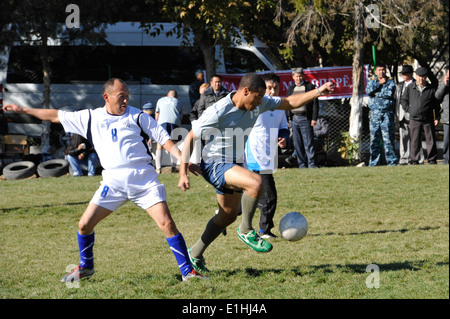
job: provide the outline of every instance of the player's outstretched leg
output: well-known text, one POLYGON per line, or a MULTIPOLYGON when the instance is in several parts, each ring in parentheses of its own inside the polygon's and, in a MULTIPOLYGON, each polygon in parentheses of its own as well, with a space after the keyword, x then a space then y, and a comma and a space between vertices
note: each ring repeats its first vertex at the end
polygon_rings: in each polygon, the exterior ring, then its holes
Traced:
POLYGON ((186 281, 192 278, 208 279, 207 277, 202 275, 195 270, 191 264, 187 248, 183 236, 178 230, 171 216, 166 202, 161 202, 147 209, 149 214, 155 221, 166 237, 166 240, 177 261, 182 276, 182 280, 186 281))
POLYGON ((228 226, 233 223, 236 219, 241 197, 240 193, 232 192, 234 193, 221 194, 217 194, 217 201, 219 208, 218 213, 212 218, 208 222, 202 235, 195 245, 189 250, 191 262, 195 269, 205 272, 209 271, 206 267, 206 263, 203 254, 207 248, 224 230, 228 226))
POLYGON ((94 274, 94 259, 93 248, 95 241, 95 237, 94 228, 98 222, 109 215, 112 211, 98 205, 91 203, 84 213, 79 222, 79 229, 77 233, 78 244, 79 246, 80 261, 79 265, 66 274, 61 280, 63 282, 69 282, 76 281, 81 279, 88 278, 94 274))
POLYGON ((242 196, 241 202, 242 216, 241 223, 237 231, 238 238, 251 248, 258 252, 270 252, 273 247, 270 243, 260 237, 252 227, 252 221, 260 198, 263 192, 263 185, 261 176, 257 174, 239 166, 235 166, 225 173, 226 186, 232 189, 243 189, 244 193, 242 196))
POLYGON ((194 268, 198 271, 209 272, 209 270, 206 266, 206 263, 203 254, 206 249, 222 232, 224 228, 216 224, 215 219, 220 215, 216 215, 216 216, 209 220, 203 233, 199 240, 197 242, 189 251, 190 260, 194 268))
POLYGON ((244 193, 242 197, 242 220, 240 225, 237 231, 238 238, 254 250, 258 252, 269 252, 272 250, 273 246, 268 242, 259 236, 252 226, 252 222, 254 214, 258 204, 259 198, 254 198, 244 193))
POLYGON ((191 264, 189 257, 188 251, 183 237, 181 233, 179 233, 172 237, 166 239, 175 257, 179 267, 182 274, 182 280, 186 281, 192 278, 208 279, 196 271, 191 264))

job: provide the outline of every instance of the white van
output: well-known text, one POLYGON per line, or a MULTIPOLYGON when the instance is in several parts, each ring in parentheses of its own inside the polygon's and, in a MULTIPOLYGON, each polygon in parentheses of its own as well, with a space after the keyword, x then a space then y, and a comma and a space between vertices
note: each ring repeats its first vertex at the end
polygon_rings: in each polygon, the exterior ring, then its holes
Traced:
MULTIPOLYGON (((158 99, 166 95, 169 89, 177 89, 184 113, 189 113, 191 109, 188 94, 189 85, 194 79, 195 71, 204 65, 203 58, 199 50, 191 44, 182 45, 182 39, 175 36, 166 36, 166 32, 174 28, 176 24, 162 23, 164 31, 154 38, 139 27, 139 23, 128 23, 124 22, 108 26, 105 31, 108 44, 99 46, 78 45, 74 46, 59 45, 55 40, 50 50, 59 52, 58 58, 51 62, 52 73, 51 98, 51 107, 56 109, 75 110, 103 106, 102 87, 105 80, 112 77, 120 77, 130 85, 130 105, 140 108, 146 101, 150 101, 155 105, 158 99)), ((43 100, 42 67, 37 47, 23 46, 12 46, 0 58, 0 84, 3 84, 3 103, 13 103, 27 106, 40 107, 43 100)), ((244 40, 241 44, 223 50, 219 46, 216 50, 218 64, 216 72, 221 73, 243 73, 263 71, 273 71, 287 69, 275 57, 263 43, 255 39, 254 45, 250 46, 244 40)), ((9 134, 24 134, 28 136, 41 137, 41 125, 34 123, 24 124, 8 123, 9 134)))

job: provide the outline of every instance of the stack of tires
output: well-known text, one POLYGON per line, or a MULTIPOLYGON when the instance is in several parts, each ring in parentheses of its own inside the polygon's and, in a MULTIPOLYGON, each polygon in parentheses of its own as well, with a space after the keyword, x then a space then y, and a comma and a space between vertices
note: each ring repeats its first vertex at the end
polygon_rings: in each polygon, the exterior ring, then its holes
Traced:
POLYGON ((22 161, 13 163, 6 165, 3 169, 3 175, 6 180, 15 180, 24 179, 33 176, 37 172, 38 176, 43 177, 58 177, 67 174, 69 171, 69 164, 66 160, 62 159, 53 159, 41 163, 36 167, 35 163, 28 161, 22 161))

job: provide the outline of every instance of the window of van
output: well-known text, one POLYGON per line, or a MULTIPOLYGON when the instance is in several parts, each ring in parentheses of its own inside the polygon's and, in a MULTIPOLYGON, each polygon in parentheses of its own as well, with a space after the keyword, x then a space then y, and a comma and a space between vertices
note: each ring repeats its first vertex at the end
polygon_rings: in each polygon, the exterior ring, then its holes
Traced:
POLYGON ((258 51, 262 53, 272 64, 275 68, 277 70, 285 70, 289 69, 289 66, 284 63, 275 55, 273 51, 272 51, 268 48, 261 47, 257 47, 258 51))
MULTIPOLYGON (((84 82, 103 82, 111 77, 118 77, 128 81, 134 81, 143 84, 166 84, 189 85, 193 80, 197 69, 202 68, 203 58, 196 48, 192 47, 136 46, 55 46, 49 48, 51 55, 55 58, 51 61, 52 77, 52 84, 64 84, 84 82)), ((42 74, 42 65, 40 59, 38 47, 26 46, 17 46, 12 48, 9 60, 7 78, 7 83, 43 83, 42 74)))
POLYGON ((224 56, 226 73, 234 74, 239 73, 260 72, 268 69, 260 59, 252 52, 247 50, 235 48, 231 48, 224 50, 224 56))

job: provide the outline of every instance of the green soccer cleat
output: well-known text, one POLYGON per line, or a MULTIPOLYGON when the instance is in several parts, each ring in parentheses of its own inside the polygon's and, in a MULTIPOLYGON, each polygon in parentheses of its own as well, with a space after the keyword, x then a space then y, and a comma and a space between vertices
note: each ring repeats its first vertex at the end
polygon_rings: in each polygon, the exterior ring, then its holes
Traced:
POLYGON ((191 248, 188 248, 188 252, 191 263, 194 269, 195 270, 201 272, 209 272, 209 270, 206 266, 206 263, 204 258, 202 257, 201 259, 197 259, 191 256, 191 248))
POLYGON ((253 230, 245 234, 241 234, 239 227, 237 231, 238 237, 238 238, 254 250, 258 252, 264 253, 269 252, 271 251, 273 247, 270 243, 263 239, 257 234, 255 230, 253 230))

